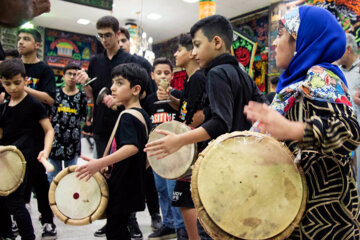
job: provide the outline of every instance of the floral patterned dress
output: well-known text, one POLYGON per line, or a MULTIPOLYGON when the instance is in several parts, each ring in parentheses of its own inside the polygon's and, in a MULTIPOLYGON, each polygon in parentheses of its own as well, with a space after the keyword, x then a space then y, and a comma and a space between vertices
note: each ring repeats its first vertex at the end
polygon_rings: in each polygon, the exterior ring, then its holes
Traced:
POLYGON ((285 142, 295 156, 301 150, 301 157, 300 164, 304 171, 308 188, 308 196, 306 209, 300 224, 288 239, 310 239, 314 240, 329 239, 360 239, 359 210, 359 198, 353 173, 351 169, 351 161, 350 154, 359 144, 359 125, 353 112, 346 86, 342 82, 339 77, 328 70, 319 66, 314 66, 309 70, 305 80, 293 84, 281 90, 276 96, 271 106, 283 114, 288 119, 294 121, 304 121, 306 126, 302 142, 292 141, 285 142))

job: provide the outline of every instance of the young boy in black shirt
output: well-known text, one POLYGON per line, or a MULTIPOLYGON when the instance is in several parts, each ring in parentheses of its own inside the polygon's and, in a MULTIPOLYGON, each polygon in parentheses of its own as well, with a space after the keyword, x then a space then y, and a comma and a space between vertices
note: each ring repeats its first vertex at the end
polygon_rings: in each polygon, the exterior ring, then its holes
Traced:
MULTIPOLYGON (((186 236, 186 232, 184 222, 178 207, 171 206, 172 195, 176 181, 163 178, 154 172, 155 185, 158 192, 160 207, 163 217, 163 226, 158 230, 148 236, 148 240, 155 239, 169 239, 177 236, 178 240, 188 239, 183 236, 186 236)), ((165 102, 164 103, 158 102, 159 100, 158 95, 154 93, 148 96, 147 101, 146 109, 151 112, 152 128, 153 129, 161 123, 174 120, 177 118, 177 109, 172 108, 169 103, 165 102)), ((170 83, 173 77, 173 66, 169 59, 163 57, 155 59, 153 67, 152 78, 155 82, 160 90, 165 91, 161 82, 165 82, 170 83)))
POLYGON ((63 169, 63 161, 65 168, 69 166, 77 164, 77 159, 81 152, 81 125, 85 120, 87 113, 87 99, 84 93, 79 90, 76 86, 75 78, 77 71, 81 70, 80 66, 73 63, 69 63, 64 68, 63 80, 65 84, 64 87, 56 89, 56 95, 55 102, 51 109, 51 122, 54 128, 55 134, 52 150, 50 154, 49 162, 53 164, 54 168, 54 172, 47 173, 49 182, 52 182, 53 178, 63 169))
MULTIPOLYGON (((25 91, 26 80, 25 79, 25 69, 23 63, 18 59, 6 60, 0 64, 0 68, 1 82, 7 92, 10 96, 10 101, 4 104, 0 105, 0 127, 2 130, 2 135, 0 141, 0 145, 15 145, 23 154, 27 162, 32 161, 37 161, 43 158, 47 159, 51 150, 54 135, 54 131, 48 118, 44 107, 40 102, 25 91), (40 152, 35 149, 35 130, 34 126, 40 124, 45 134, 43 141, 45 146, 40 152)), ((7 197, 0 197, 0 205, 6 206, 10 214, 14 215, 22 239, 35 239, 34 230, 32 226, 30 215, 25 207, 24 196, 24 191, 30 166, 26 164, 26 174, 23 182, 18 189, 7 197)), ((2 223, 6 214, 3 211, 0 218, 2 223)))
MULTIPOLYGON (((177 120, 183 122, 193 128, 195 128, 201 125, 204 119, 201 102, 205 86, 206 78, 203 71, 201 70, 192 53, 193 48, 191 34, 183 34, 179 36, 178 43, 178 48, 174 55, 176 62, 176 66, 180 67, 185 69, 188 77, 185 81, 178 107, 179 114, 177 120)), ((206 234, 203 229, 197 229, 197 214, 191 196, 190 186, 191 174, 176 181, 176 183, 173 194, 172 205, 179 207, 184 220, 189 239, 197 240, 198 239, 204 239, 204 237, 210 239, 206 234)), ((198 148, 201 152, 201 147, 199 144, 198 148)))
POLYGON ((159 131, 167 136, 157 141, 147 144, 145 151, 149 152, 152 156, 157 155, 160 157, 164 157, 180 149, 183 145, 211 140, 227 132, 246 130, 250 128, 251 124, 243 113, 244 106, 251 100, 266 102, 265 98, 259 91, 254 81, 245 72, 240 69, 239 64, 235 57, 231 56, 229 52, 232 43, 233 33, 231 24, 225 17, 218 15, 214 15, 200 20, 192 26, 190 31, 194 47, 193 54, 196 60, 204 70, 207 78, 205 86, 203 108, 205 116, 204 122, 201 126, 194 130, 183 134, 178 135, 165 131, 159 131))
POLYGON ((142 67, 134 63, 126 63, 118 66, 113 69, 111 74, 113 81, 111 88, 112 95, 115 103, 124 105, 125 109, 133 109, 141 113, 146 122, 146 126, 142 121, 133 115, 128 113, 122 115, 115 135, 116 151, 108 156, 98 159, 89 158, 82 156, 88 163, 77 168, 78 176, 80 179, 85 178, 87 180, 95 173, 103 168, 113 164, 111 175, 108 180, 109 192, 109 200, 106 212, 107 216, 106 233, 107 239, 114 239, 130 240, 130 234, 127 226, 131 212, 142 211, 145 209, 145 177, 146 155, 142 150, 147 141, 147 129, 151 129, 151 124, 148 115, 140 106, 140 97, 146 87, 147 81, 147 73, 142 67))
MULTIPOLYGON (((50 108, 54 103, 55 95, 55 79, 54 74, 51 68, 37 57, 37 52, 41 44, 41 35, 36 29, 20 29, 18 33, 18 39, 17 46, 26 70, 27 82, 25 88, 24 88, 27 93, 43 103, 49 114, 50 108)), ((30 202, 31 190, 33 186, 37 197, 38 209, 41 214, 40 219, 43 227, 42 238, 55 239, 57 234, 55 225, 53 222, 53 214, 50 208, 48 198, 49 183, 47 177, 45 169, 42 164, 37 161, 29 161, 29 184, 27 184, 25 192, 25 200, 28 204, 30 202)), ((44 136, 40 125, 37 124, 35 132, 35 145, 36 151, 40 151, 43 147, 43 140, 44 136)))

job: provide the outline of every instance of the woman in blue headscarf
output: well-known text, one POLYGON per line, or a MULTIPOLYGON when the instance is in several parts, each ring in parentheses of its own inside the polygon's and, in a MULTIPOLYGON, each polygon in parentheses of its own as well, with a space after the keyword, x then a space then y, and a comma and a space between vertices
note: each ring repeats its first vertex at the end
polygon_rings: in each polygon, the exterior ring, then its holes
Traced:
POLYGON ((244 111, 250 121, 258 121, 257 127, 262 131, 267 132, 279 140, 283 140, 297 158, 305 174, 308 188, 308 196, 306 210, 300 223, 289 238, 294 239, 360 239, 359 214, 359 198, 353 173, 351 169, 351 161, 350 154, 360 144, 359 127, 356 118, 352 111, 346 80, 339 68, 331 63, 341 58, 345 51, 346 43, 345 33, 332 14, 325 9, 309 6, 302 6, 289 12, 280 20, 279 34, 273 44, 275 48, 277 66, 286 70, 281 76, 276 90, 277 94, 270 107, 251 101, 244 111))

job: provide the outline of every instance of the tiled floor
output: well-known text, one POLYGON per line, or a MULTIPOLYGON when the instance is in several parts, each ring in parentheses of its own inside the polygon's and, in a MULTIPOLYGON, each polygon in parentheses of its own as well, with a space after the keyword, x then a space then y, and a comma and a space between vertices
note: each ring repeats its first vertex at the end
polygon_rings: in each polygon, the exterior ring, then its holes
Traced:
MULTIPOLYGON (((67 225, 60 221, 54 216, 54 220, 57 227, 57 239, 62 240, 83 240, 106 239, 104 238, 93 237, 94 232, 105 224, 105 220, 98 220, 91 224, 83 226, 77 226, 67 225)), ((143 240, 147 239, 147 236, 152 233, 150 226, 151 219, 147 210, 137 213, 138 222, 144 237, 143 240)), ((39 218, 39 214, 37 210, 37 204, 36 199, 32 198, 31 203, 31 208, 30 212, 37 239, 41 239, 41 225, 38 219, 39 218)), ((92 156, 92 151, 90 151, 89 146, 85 139, 82 139, 82 154, 88 156, 92 156)), ((83 163, 83 160, 80 159, 79 164, 83 163)), ((20 240, 20 237, 16 238, 20 240)))

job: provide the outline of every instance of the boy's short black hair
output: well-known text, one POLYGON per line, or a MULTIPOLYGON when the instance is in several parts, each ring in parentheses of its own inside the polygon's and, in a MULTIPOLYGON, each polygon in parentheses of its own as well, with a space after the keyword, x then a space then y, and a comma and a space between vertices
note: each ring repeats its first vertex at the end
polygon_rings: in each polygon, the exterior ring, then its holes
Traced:
POLYGON ((109 16, 104 16, 97 20, 96 27, 99 31, 99 29, 108 28, 112 28, 115 34, 116 33, 119 31, 119 23, 117 19, 115 17, 108 15, 109 16))
POLYGON ((126 79, 130 82, 130 87, 135 87, 133 86, 138 85, 141 87, 140 96, 143 93, 147 86, 148 80, 148 74, 144 68, 138 64, 136 63, 125 63, 117 66, 112 69, 111 75, 112 79, 118 76, 120 76, 126 79))
POLYGON ((65 75, 67 70, 81 70, 81 67, 78 65, 74 63, 70 63, 66 65, 63 70, 64 75, 65 75))
POLYGON ((4 60, 0 65, 0 77, 2 77, 6 79, 10 79, 15 76, 19 74, 23 77, 25 78, 26 77, 26 73, 24 65, 21 60, 22 59, 14 58, 12 59, 4 60))
POLYGON ((156 66, 160 64, 165 64, 169 65, 169 66, 171 70, 172 73, 173 69, 173 65, 169 59, 165 57, 159 57, 160 58, 156 58, 154 61, 153 66, 153 71, 154 71, 156 66))
POLYGON ((42 39, 40 32, 35 29, 31 29, 23 28, 24 29, 19 29, 17 36, 18 35, 21 33, 24 33, 31 34, 33 37, 36 43, 41 43, 42 39))
POLYGON ((178 45, 180 45, 184 47, 189 51, 193 49, 192 38, 190 34, 181 34, 178 38, 178 45))
POLYGON ((199 30, 201 29, 203 33, 207 38, 210 42, 215 36, 218 36, 224 41, 226 49, 229 50, 231 47, 232 42, 233 38, 233 29, 231 24, 228 19, 227 20, 224 16, 218 15, 214 15, 207 17, 200 20, 194 24, 191 28, 190 33, 192 38, 194 38, 195 33, 199 30))
POLYGON ((125 35, 125 36, 129 41, 130 37, 130 34, 127 28, 123 27, 119 27, 120 32, 125 35))
POLYGON ((9 48, 11 49, 5 49, 4 51, 5 57, 7 57, 20 58, 20 54, 17 49, 13 48, 9 48))

